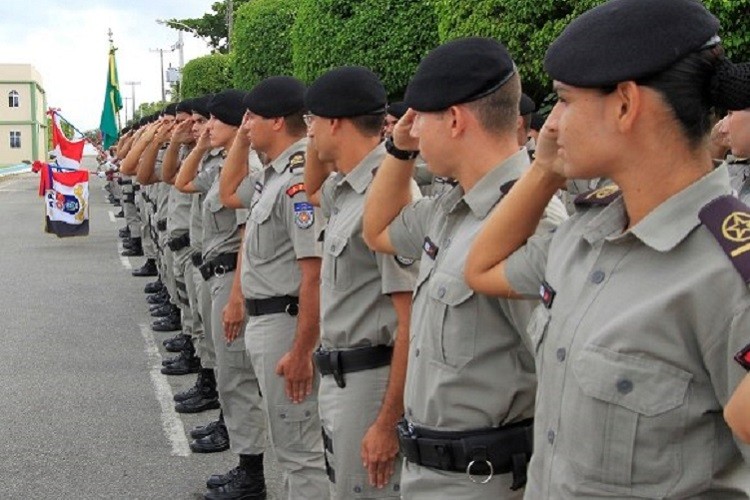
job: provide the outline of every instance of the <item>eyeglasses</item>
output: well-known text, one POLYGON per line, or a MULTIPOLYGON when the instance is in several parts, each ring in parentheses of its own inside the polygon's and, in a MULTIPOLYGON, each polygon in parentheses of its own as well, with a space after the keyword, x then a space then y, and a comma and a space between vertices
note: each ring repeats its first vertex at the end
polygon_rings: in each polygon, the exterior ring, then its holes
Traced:
POLYGON ((316 115, 309 113, 303 115, 303 120, 307 127, 311 127, 313 122, 316 117, 316 115))

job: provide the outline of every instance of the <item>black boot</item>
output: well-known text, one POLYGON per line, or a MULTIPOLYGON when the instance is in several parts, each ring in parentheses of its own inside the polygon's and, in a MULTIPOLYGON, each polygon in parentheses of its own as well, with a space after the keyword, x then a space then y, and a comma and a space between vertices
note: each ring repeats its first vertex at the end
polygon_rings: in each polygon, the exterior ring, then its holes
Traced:
POLYGON ((230 443, 228 433, 225 424, 222 422, 217 425, 212 433, 204 437, 196 439, 190 443, 190 449, 195 453, 212 453, 221 452, 229 449, 230 443))
POLYGON ((124 218, 124 212, 122 209, 121 211, 114 215, 115 218, 124 218))
POLYGON ((207 436, 211 434, 215 431, 217 426, 224 425, 223 412, 224 411, 220 411, 218 420, 210 422, 209 424, 201 426, 197 426, 189 431, 189 435, 194 439, 199 439, 207 436))
POLYGON ((129 228, 130 227, 126 226, 125 227, 120 229, 118 233, 118 236, 123 239, 128 239, 131 237, 131 233, 129 228))
MULTIPOLYGON (((144 255, 142 246, 140 238, 132 238, 128 241, 132 242, 126 246, 124 242, 123 245, 126 249, 120 255, 128 257, 140 256, 144 255)), ((135 272, 137 271, 133 271, 133 276, 139 276, 135 272)))
MULTIPOLYGON (((158 275, 158 272, 155 261, 154 259, 147 259, 144 265, 140 268, 132 271, 132 275, 136 277, 154 277, 158 275)), ((138 245, 141 246, 140 239, 138 245)), ((141 254, 143 253, 141 247, 141 254)))
POLYGON ((163 284, 159 278, 157 278, 157 280, 153 282, 148 283, 144 288, 144 293, 148 294, 152 294, 157 293, 164 289, 164 285, 163 284))
POLYGON ((179 314, 175 315, 171 315, 164 318, 161 318, 153 323, 152 323, 151 327, 153 331, 160 332, 165 332, 178 331, 182 330, 182 326, 180 316, 179 314))
POLYGON ((164 287, 161 291, 147 296, 146 302, 151 305, 157 305, 161 306, 169 302, 170 299, 168 291, 164 287))
POLYGON ((163 342, 166 351, 176 353, 183 351, 185 347, 188 342, 192 343, 192 336, 182 333, 180 333, 174 337, 167 339, 163 342))
POLYGON ((225 484, 216 488, 211 488, 204 496, 205 500, 266 500, 266 490, 263 467, 263 454, 258 455, 240 455, 240 463, 235 473, 231 471, 227 474, 229 481, 225 484))
POLYGON ((175 361, 162 367, 161 373, 167 375, 186 375, 192 373, 197 373, 201 370, 200 359, 195 354, 195 353, 192 343, 187 345, 185 350, 179 355, 175 361))
MULTIPOLYGON (((195 387, 196 393, 193 397, 178 402, 175 406, 176 413, 197 413, 213 409, 218 409, 220 405, 218 398, 214 373, 212 369, 202 369, 195 387)), ((190 393, 192 389, 185 392, 190 393)))

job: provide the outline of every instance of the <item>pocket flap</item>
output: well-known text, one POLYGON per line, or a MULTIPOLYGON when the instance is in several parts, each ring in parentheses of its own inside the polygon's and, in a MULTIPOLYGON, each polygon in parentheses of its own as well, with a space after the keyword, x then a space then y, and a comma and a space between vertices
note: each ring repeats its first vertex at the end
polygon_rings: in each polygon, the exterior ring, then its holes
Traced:
POLYGON ((330 235, 325 243, 325 251, 337 257, 341 255, 348 243, 348 238, 343 237, 338 235, 330 235))
POLYGON ((465 282, 461 279, 454 278, 438 272, 429 284, 429 293, 432 298, 450 306, 457 306, 468 300, 475 292, 467 286, 465 282))
POLYGON ((283 422, 303 422, 312 418, 317 410, 316 402, 305 402, 298 404, 276 405, 276 416, 283 422))
POLYGON ((250 219, 254 222, 258 224, 263 224, 267 220, 268 220, 272 212, 273 205, 269 203, 265 203, 261 199, 252 209, 250 215, 250 219))
POLYGON ((575 358, 573 370, 582 390, 587 396, 624 407, 630 410, 646 416, 655 416, 682 406, 693 374, 657 360, 615 352, 596 346, 588 346, 575 358))
POLYGON ((219 211, 224 208, 220 201, 217 197, 211 196, 207 196, 204 202, 206 207, 211 213, 215 213, 219 211))

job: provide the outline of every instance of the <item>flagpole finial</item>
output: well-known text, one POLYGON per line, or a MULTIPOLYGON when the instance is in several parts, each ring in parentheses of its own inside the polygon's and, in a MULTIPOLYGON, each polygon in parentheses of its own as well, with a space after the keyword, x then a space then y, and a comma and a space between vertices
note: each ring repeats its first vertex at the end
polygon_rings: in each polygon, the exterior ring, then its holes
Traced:
POLYGON ((113 33, 110 27, 108 30, 108 35, 110 44, 114 43, 113 42, 113 33))

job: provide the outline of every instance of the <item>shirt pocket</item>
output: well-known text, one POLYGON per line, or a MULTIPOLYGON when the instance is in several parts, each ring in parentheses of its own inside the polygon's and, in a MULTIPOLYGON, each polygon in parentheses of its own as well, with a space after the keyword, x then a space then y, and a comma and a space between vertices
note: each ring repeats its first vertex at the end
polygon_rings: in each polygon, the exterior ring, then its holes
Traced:
POLYGON ((438 362, 457 371, 461 369, 474 358, 478 310, 476 301, 471 300, 475 292, 467 286, 463 280, 438 272, 427 284, 429 295, 435 307, 435 317, 439 331, 435 333, 438 340, 435 355, 438 362))
POLYGON ((204 203, 207 209, 210 223, 214 233, 218 235, 232 234, 236 228, 236 219, 234 210, 227 209, 222 205, 220 201, 212 197, 207 197, 204 203))
POLYGON ((352 279, 351 262, 350 251, 346 251, 349 246, 349 239, 343 236, 332 234, 327 236, 324 246, 324 256, 321 273, 323 281, 333 289, 341 291, 346 291, 351 287, 352 279))
POLYGON ((272 258, 276 250, 276 239, 271 216, 274 205, 258 203, 252 210, 249 218, 252 224, 252 233, 249 242, 251 255, 263 259, 267 259, 272 258))
POLYGON ((626 495, 653 497, 665 497, 682 475, 682 439, 688 415, 687 395, 692 374, 661 361, 616 352, 596 346, 588 346, 573 360, 573 372, 580 391, 576 397, 568 400, 569 415, 563 415, 561 432, 569 438, 565 451, 573 466, 585 481, 601 485, 602 489, 626 495))
POLYGON ((532 313, 527 326, 526 331, 531 352, 537 357, 541 354, 540 350, 541 346, 545 339, 551 318, 551 313, 544 304, 539 304, 532 313))

